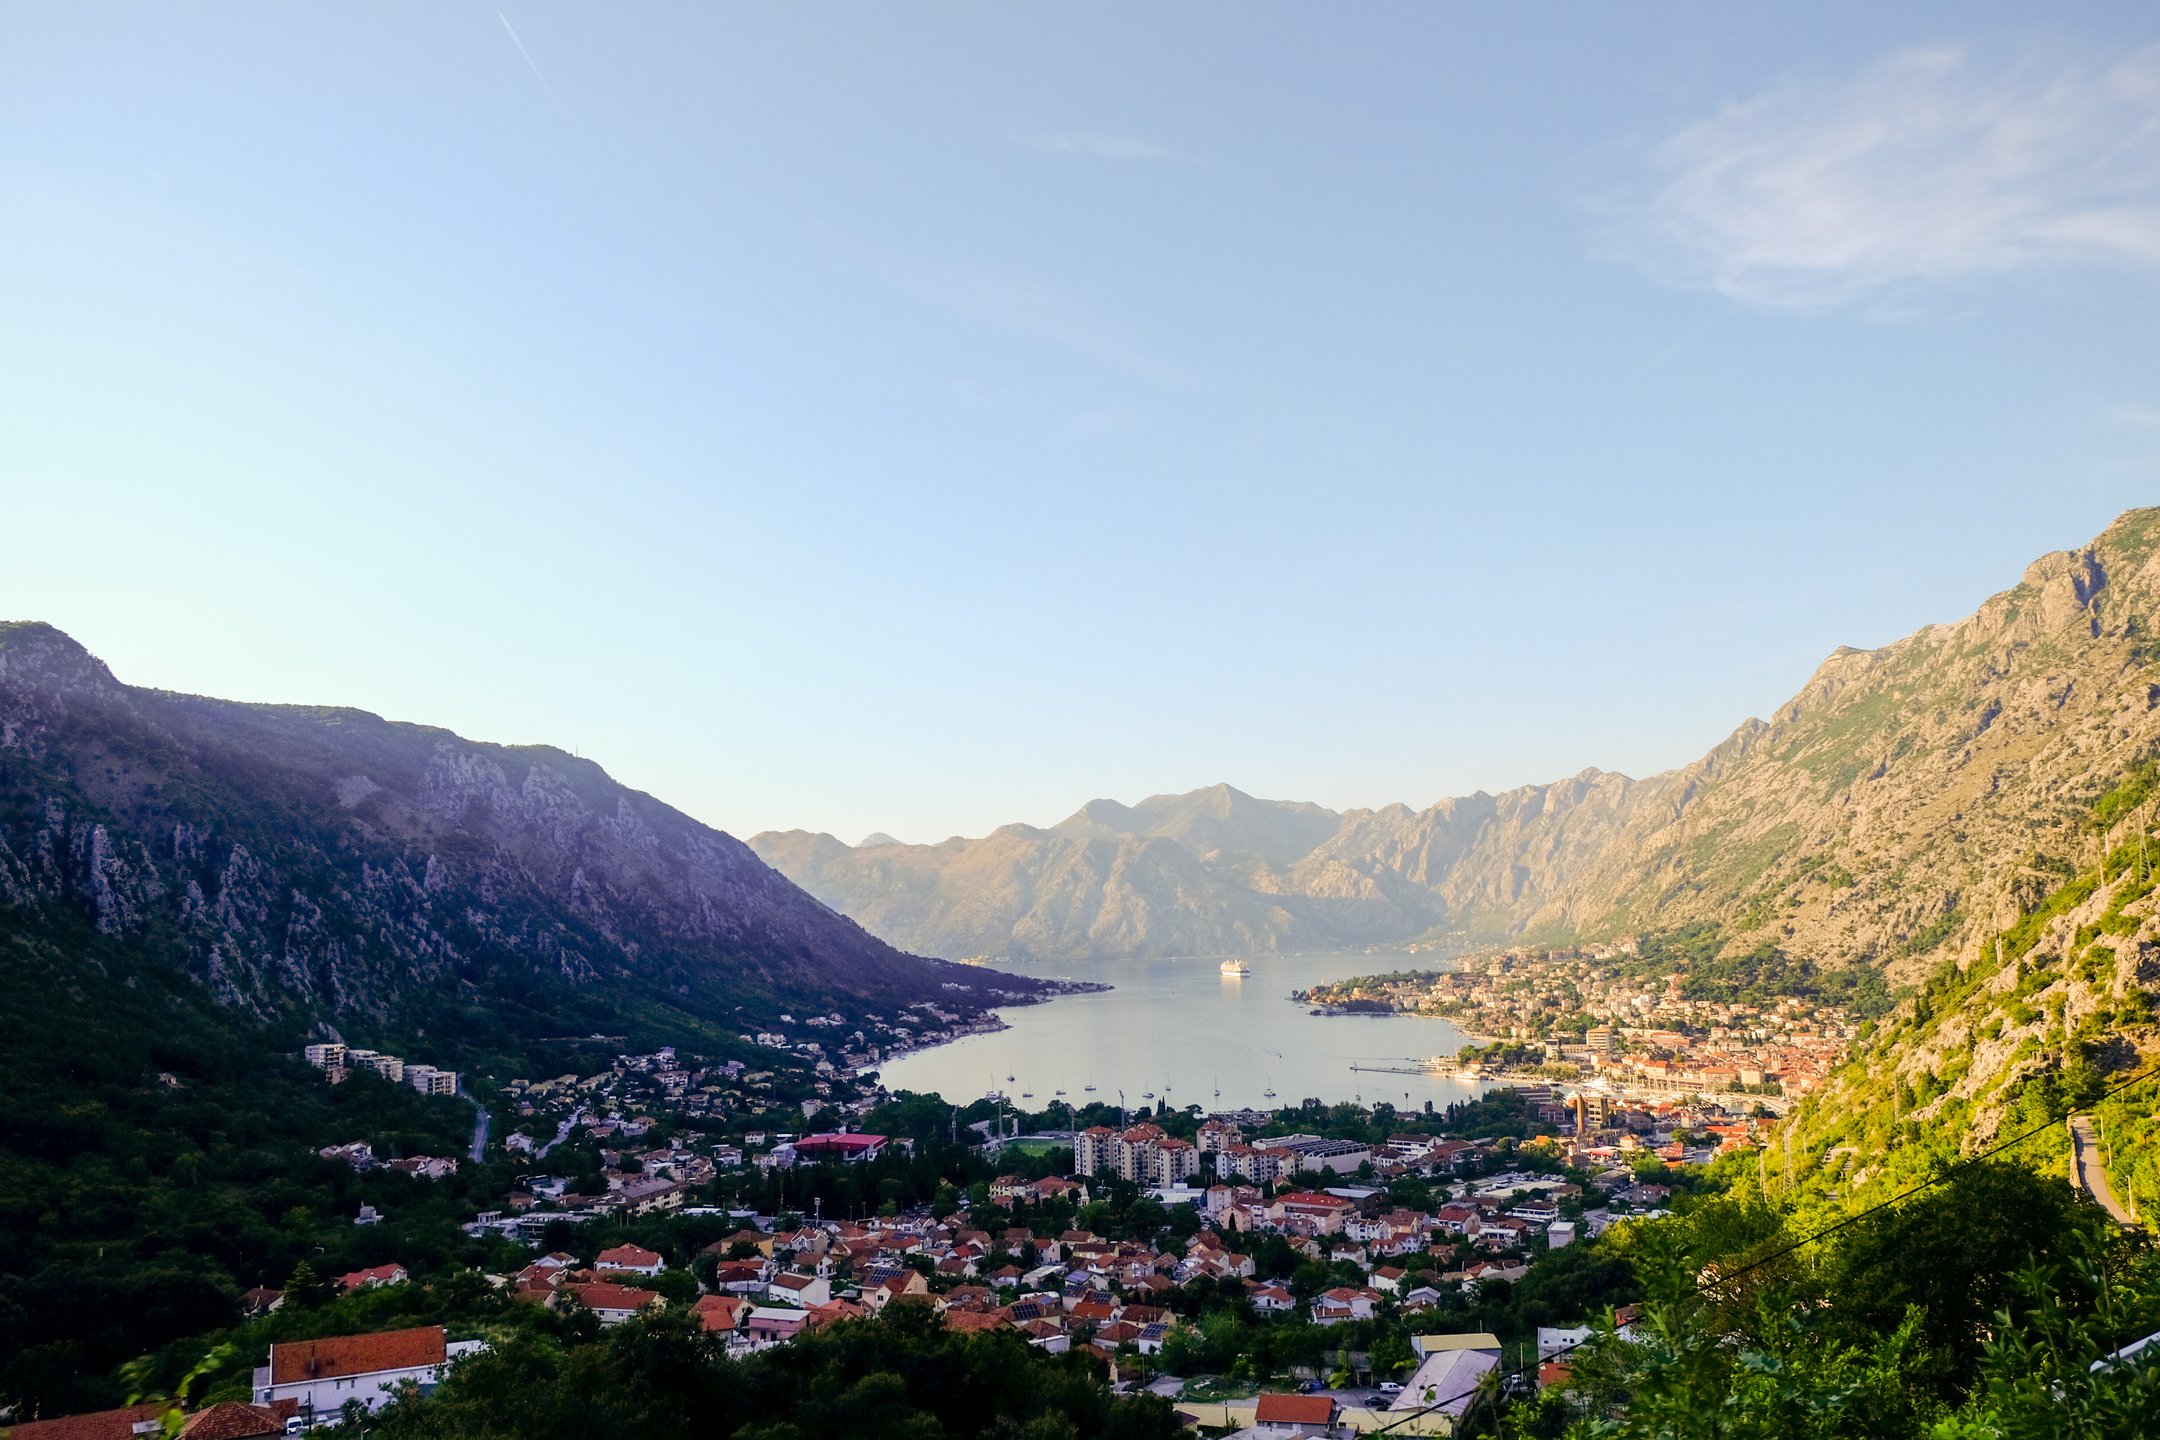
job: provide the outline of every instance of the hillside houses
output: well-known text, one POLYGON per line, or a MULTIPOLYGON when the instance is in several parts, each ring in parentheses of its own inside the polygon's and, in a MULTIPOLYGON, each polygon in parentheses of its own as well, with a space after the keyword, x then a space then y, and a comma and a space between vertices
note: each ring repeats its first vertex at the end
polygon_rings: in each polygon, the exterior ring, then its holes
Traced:
POLYGON ((416 1062, 408 1062, 401 1057, 367 1049, 349 1047, 343 1043, 327 1042, 306 1045, 301 1053, 306 1062, 322 1072, 327 1083, 341 1084, 352 1074, 365 1071, 429 1095, 456 1095, 460 1088, 460 1073, 416 1062))

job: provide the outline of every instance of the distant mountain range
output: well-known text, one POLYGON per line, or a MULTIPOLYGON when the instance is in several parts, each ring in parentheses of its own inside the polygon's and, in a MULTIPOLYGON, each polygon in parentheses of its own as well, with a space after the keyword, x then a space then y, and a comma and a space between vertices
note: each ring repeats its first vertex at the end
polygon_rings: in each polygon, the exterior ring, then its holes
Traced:
POLYGON ((346 708, 242 704, 125 686, 72 639, 45 624, 0 624, 0 938, 95 936, 100 951, 186 971, 235 1011, 297 1026, 328 1023, 373 1034, 554 1034, 642 1028, 662 1040, 683 1026, 732 1031, 790 1007, 888 1008, 934 997, 959 1010, 1038 992, 1037 983, 903 953, 801 891, 737 841, 609 778, 597 765, 548 746, 496 746, 346 708))
POLYGON ((1345 948, 1456 938, 1593 938, 1707 920, 1838 963, 1914 964, 2016 918, 2046 883, 2033 869, 2035 850, 2075 844, 2078 810, 2160 742, 2160 510, 2130 511, 2088 546, 2045 556, 1963 622, 1929 627, 1877 651, 1838 650, 1768 722, 1752 718, 1693 765, 1642 780, 1593 769, 1559 782, 1408 807, 1336 812, 1311 804, 1258 800, 1226 785, 1127 805, 1099 799, 1049 830, 1012 824, 979 839, 851 847, 826 834, 760 833, 750 846, 809 891, 901 947, 944 955, 1063 959, 1345 948))

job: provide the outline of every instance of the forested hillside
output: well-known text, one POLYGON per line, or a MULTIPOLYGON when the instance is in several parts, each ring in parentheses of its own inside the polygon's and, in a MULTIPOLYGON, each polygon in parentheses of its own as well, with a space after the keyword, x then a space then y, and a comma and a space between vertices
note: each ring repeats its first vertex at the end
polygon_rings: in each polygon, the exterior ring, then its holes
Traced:
POLYGON ((586 1036, 643 1049, 682 1044, 712 1057, 758 1053, 772 1070, 808 1064, 753 1045, 743 1034, 796 1007, 870 1023, 931 999, 957 1015, 1042 993, 1036 983, 900 953, 795 888, 741 845, 553 748, 491 746, 349 710, 238 704, 126 687, 66 636, 42 624, 0 625, 0 1234, 0 1398, 111 1398, 108 1371, 131 1354, 230 1322, 247 1287, 282 1285, 301 1260, 340 1271, 394 1259, 416 1267, 482 1258, 455 1228, 509 1188, 508 1162, 496 1158, 427 1185, 318 1158, 320 1146, 367 1140, 382 1154, 466 1155, 474 1108, 358 1075, 334 1088, 297 1058, 303 1040, 330 1034, 481 1075, 548 1074, 570 1066, 586 1036), (375 1203, 385 1223, 355 1227, 360 1204, 375 1203))

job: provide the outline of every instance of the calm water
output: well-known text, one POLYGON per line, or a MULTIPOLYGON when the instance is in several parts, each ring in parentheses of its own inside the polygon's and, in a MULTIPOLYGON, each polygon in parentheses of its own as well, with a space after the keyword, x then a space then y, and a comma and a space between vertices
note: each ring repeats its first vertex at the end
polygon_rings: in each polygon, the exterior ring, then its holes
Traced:
POLYGON ((1449 963, 1435 955, 1331 954, 1252 957, 1247 977, 1222 976, 1218 958, 1007 965, 1016 973, 1103 981, 1114 989, 1000 1011, 1010 1029, 916 1052, 881 1068, 885 1085, 965 1101, 1001 1089, 1031 1108, 1049 1108, 1058 1088, 1075 1104, 1093 1100, 1116 1104, 1119 1089, 1136 1109, 1148 1091, 1175 1104, 1231 1107, 1297 1103, 1306 1097, 1440 1107, 1473 1096, 1485 1087, 1436 1075, 1355 1072, 1351 1064, 1408 1066, 1429 1055, 1453 1056, 1465 1037, 1445 1020, 1416 1017, 1311 1016, 1289 993, 1327 980, 1408 968, 1436 969, 1449 963))

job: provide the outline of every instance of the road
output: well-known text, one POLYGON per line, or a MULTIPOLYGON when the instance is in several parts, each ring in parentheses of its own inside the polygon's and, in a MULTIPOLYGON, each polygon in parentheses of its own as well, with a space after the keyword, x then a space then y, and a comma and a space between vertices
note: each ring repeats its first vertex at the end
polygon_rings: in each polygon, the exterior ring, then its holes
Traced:
POLYGON ((2127 1227, 2136 1223, 2115 1195, 2100 1158, 2098 1141, 2090 1117, 2080 1115, 2072 1118, 2069 1123, 2073 1151, 2072 1166, 2075 1183, 2097 1200, 2117 1222, 2127 1227))
POLYGON ((473 1139, 469 1151, 470 1162, 478 1163, 483 1160, 489 1132, 490 1120, 489 1113, 474 1096, 460 1087, 458 1094, 477 1108, 473 1139))
POLYGON ((555 1137, 535 1152, 535 1160, 544 1159, 548 1152, 564 1141, 577 1124, 582 1123, 587 1111, 581 1106, 566 1119, 560 1123, 555 1137))

